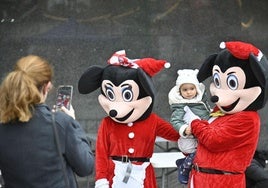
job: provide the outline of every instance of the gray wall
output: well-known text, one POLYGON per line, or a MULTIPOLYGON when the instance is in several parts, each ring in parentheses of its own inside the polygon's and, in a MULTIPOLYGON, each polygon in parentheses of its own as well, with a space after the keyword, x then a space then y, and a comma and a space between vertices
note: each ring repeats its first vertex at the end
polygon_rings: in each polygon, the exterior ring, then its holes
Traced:
MULTIPOLYGON (((129 0, 125 1, 119 0, 47 0, 1 0, 0 5, 0 76, 11 70, 17 59, 28 54, 36 54, 44 57, 52 63, 56 71, 54 85, 65 84, 74 84, 74 96, 73 105, 76 111, 77 118, 88 132, 96 132, 100 120, 105 115, 97 101, 98 90, 88 95, 79 95, 77 88, 77 82, 80 76, 87 67, 94 64, 105 66, 108 58, 117 50, 125 49, 129 58, 155 57, 167 60, 172 63, 172 68, 161 71, 153 78, 157 88, 157 96, 154 111, 164 118, 168 120, 170 115, 167 97, 167 93, 175 83, 177 69, 186 68, 199 68, 205 58, 212 53, 217 52, 220 41, 239 40, 251 42, 261 49, 263 53, 268 55, 268 0, 262 0, 255 1, 249 0, 242 1, 226 0, 149 0, 145 1, 139 0, 129 0)), ((262 129, 259 147, 267 149, 267 106, 260 111, 262 119, 262 129)), ((56 94, 53 90, 48 100, 50 107, 54 104, 56 94)))

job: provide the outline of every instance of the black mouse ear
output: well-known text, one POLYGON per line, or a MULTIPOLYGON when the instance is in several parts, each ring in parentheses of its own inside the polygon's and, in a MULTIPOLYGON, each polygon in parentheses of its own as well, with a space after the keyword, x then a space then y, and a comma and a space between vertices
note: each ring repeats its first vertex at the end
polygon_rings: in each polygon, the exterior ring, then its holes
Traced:
POLYGON ((95 65, 92 66, 91 66, 83 73, 78 82, 78 89, 79 93, 83 94, 87 94, 92 92, 101 86, 103 70, 104 70, 104 67, 99 66, 95 65))
POLYGON ((262 88, 263 98, 261 99, 262 107, 265 105, 268 98, 268 63, 267 59, 263 54, 263 57, 259 60, 252 54, 250 54, 249 59, 250 64, 252 71, 259 83, 262 88))
POLYGON ((197 75, 197 78, 199 82, 201 82, 208 78, 208 77, 212 76, 212 69, 214 65, 215 60, 217 56, 217 54, 213 54, 211 55, 206 59, 205 60, 203 64, 201 66, 197 75))
POLYGON ((137 68, 138 78, 141 84, 147 95, 148 95, 154 98, 155 92, 155 90, 153 82, 150 76, 142 70, 138 68, 138 70, 137 68))
POLYGON ((265 56, 262 57, 260 61, 258 61, 256 57, 252 54, 250 54, 249 59, 250 64, 251 68, 259 83, 262 87, 265 87, 268 81, 268 62, 265 56))

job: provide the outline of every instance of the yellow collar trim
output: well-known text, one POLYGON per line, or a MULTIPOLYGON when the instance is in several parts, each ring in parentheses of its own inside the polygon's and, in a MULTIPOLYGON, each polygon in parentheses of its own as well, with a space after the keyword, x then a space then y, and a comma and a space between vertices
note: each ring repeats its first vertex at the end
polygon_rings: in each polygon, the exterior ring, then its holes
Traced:
POLYGON ((215 117, 224 116, 225 115, 222 111, 218 110, 219 111, 213 112, 211 113, 210 116, 215 117))

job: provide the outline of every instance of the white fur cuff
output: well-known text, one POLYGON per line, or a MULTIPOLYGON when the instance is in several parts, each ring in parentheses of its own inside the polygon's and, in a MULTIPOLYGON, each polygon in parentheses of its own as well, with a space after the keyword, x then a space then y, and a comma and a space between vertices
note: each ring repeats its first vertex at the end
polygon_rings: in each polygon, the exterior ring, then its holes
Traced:
POLYGON ((188 136, 184 134, 185 129, 189 126, 186 124, 185 124, 181 126, 179 130, 179 133, 181 137, 185 138, 188 136))
POLYGON ((109 183, 107 179, 103 178, 104 179, 100 179, 95 182, 95 188, 109 188, 109 183))

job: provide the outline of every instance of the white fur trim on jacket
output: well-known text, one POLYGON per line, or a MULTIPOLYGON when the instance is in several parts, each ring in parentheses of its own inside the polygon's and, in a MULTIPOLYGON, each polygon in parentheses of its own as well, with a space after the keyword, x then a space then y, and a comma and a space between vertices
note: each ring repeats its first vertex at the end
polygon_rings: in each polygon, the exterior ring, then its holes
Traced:
POLYGON ((109 188, 109 183, 107 179, 103 178, 104 179, 100 179, 95 182, 95 188, 109 188))
POLYGON ((179 132, 180 136, 185 138, 188 136, 184 134, 185 130, 188 126, 189 125, 185 124, 181 126, 179 130, 179 132))
POLYGON ((201 83, 197 84, 199 85, 196 85, 197 92, 197 96, 195 98, 191 99, 185 99, 180 95, 179 88, 178 86, 174 86, 170 91, 168 95, 169 104, 172 105, 170 104, 179 103, 196 103, 202 101, 203 96, 205 91, 205 85, 201 83))

